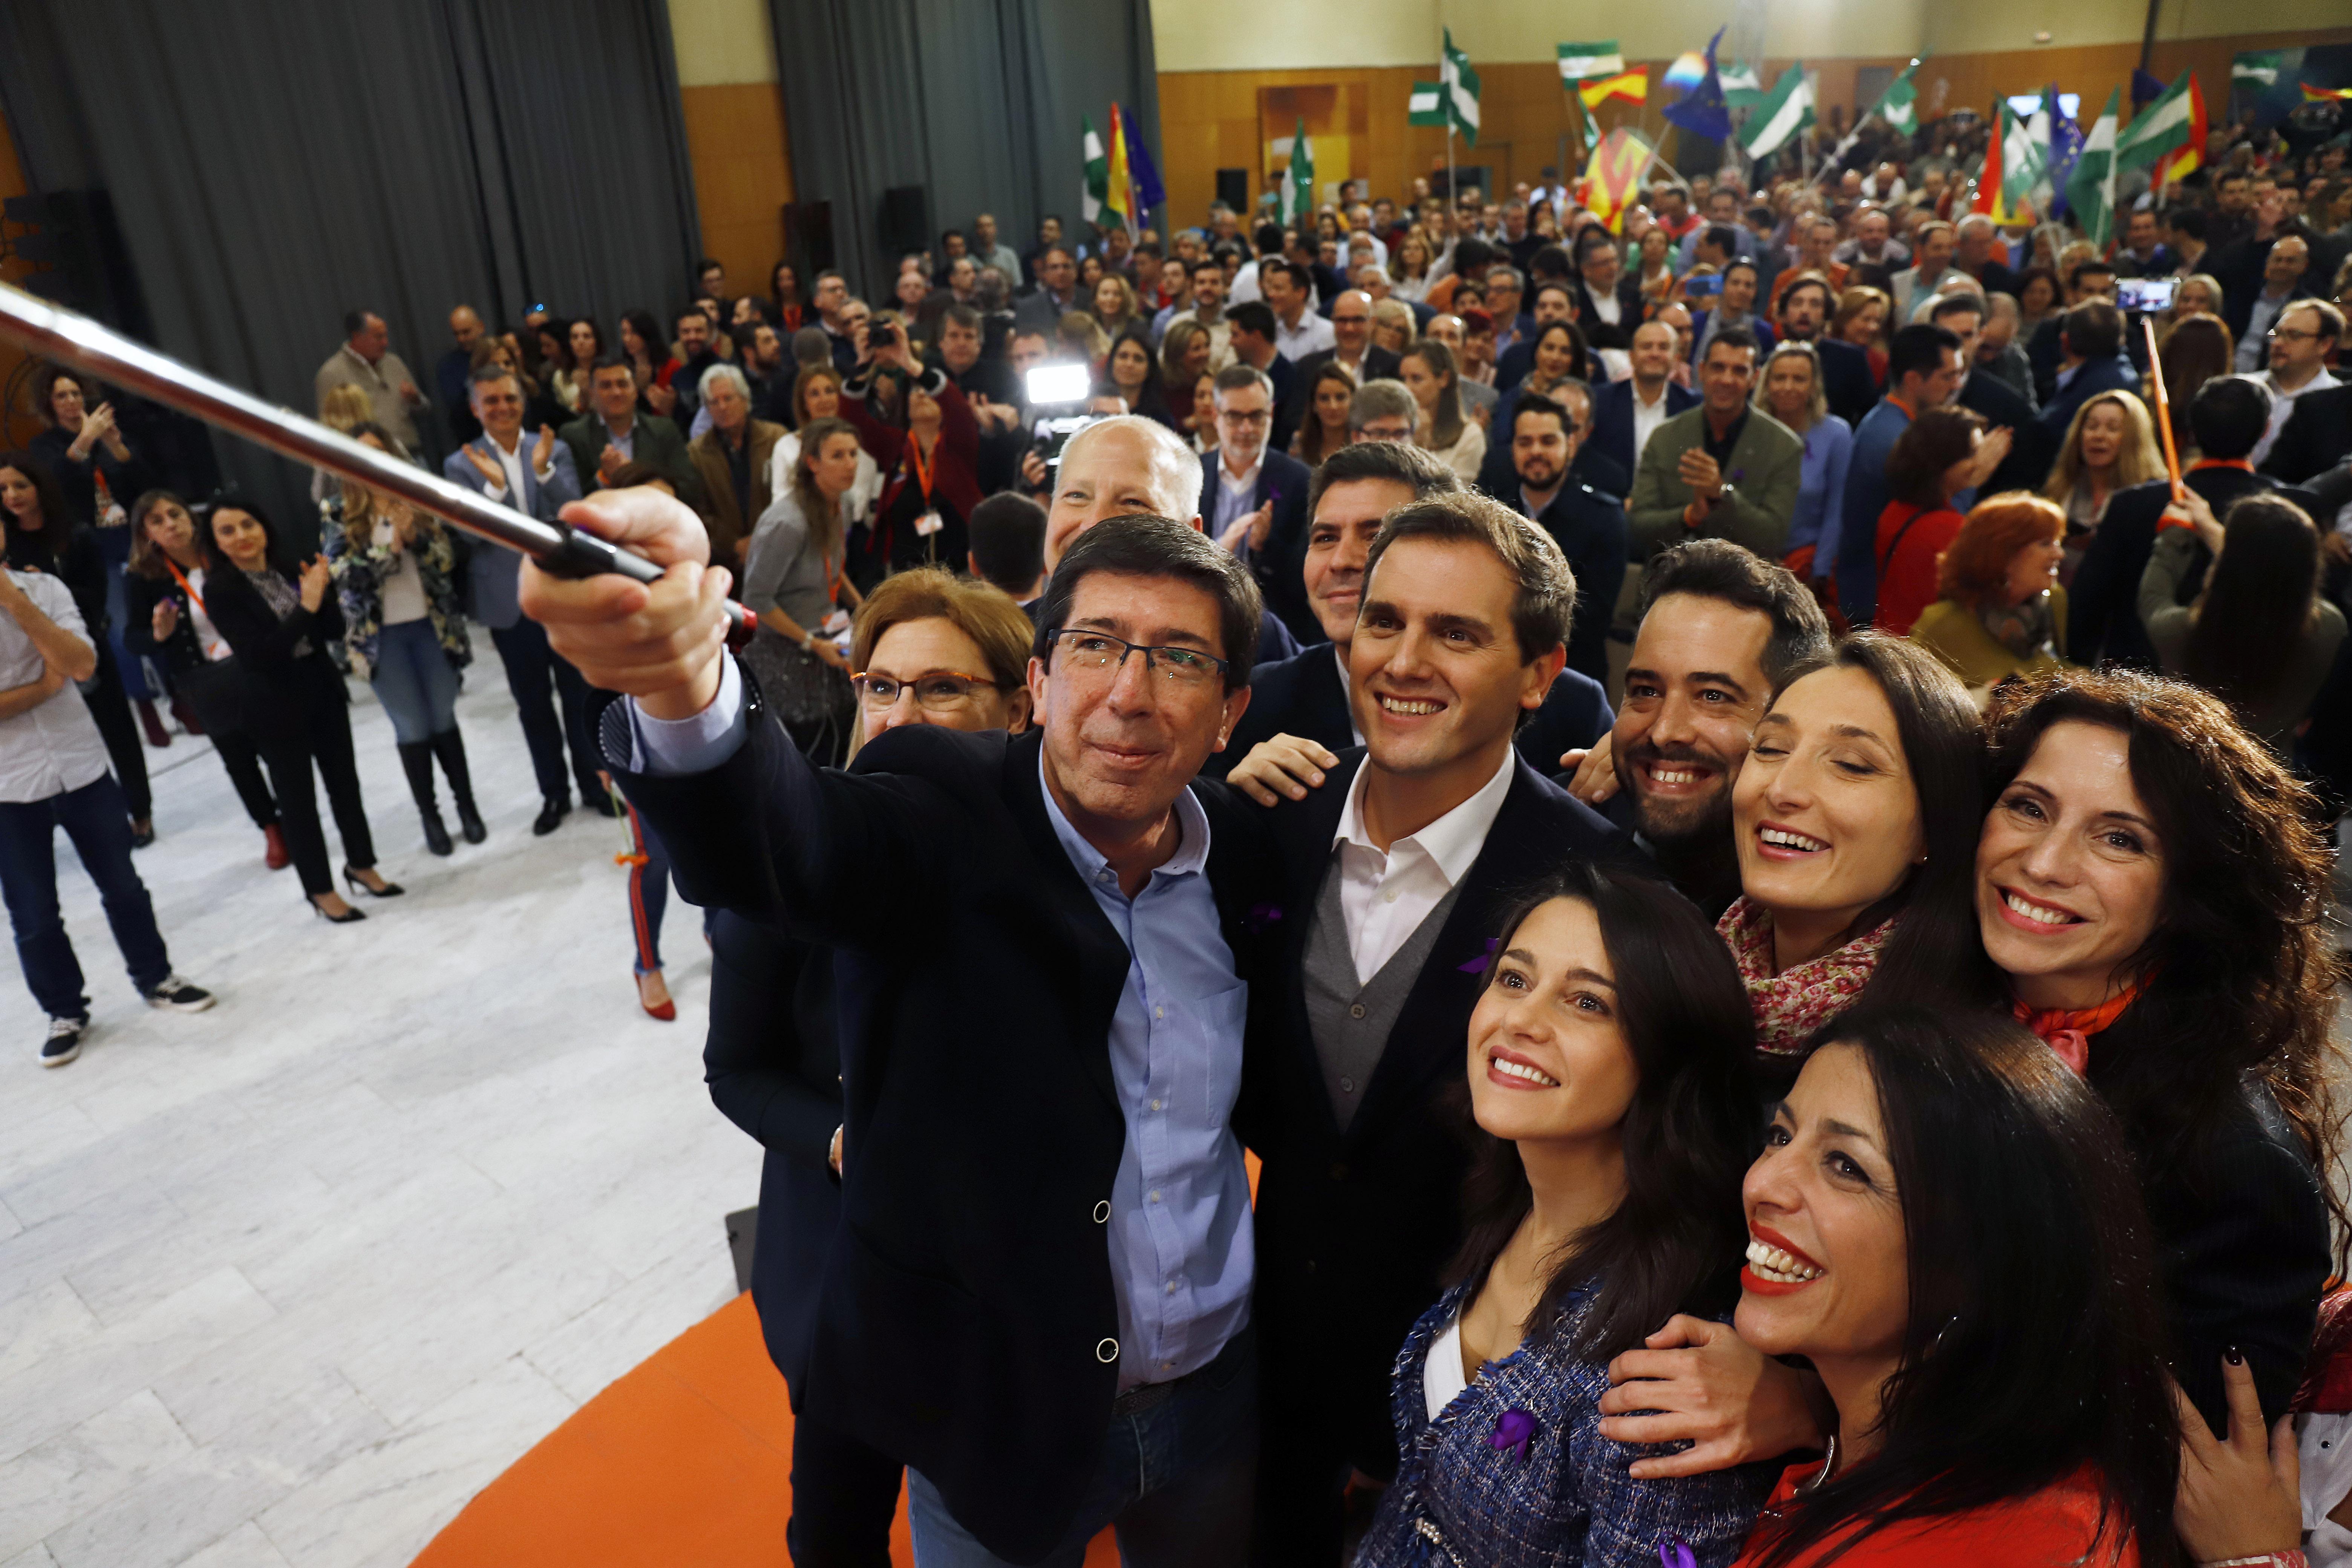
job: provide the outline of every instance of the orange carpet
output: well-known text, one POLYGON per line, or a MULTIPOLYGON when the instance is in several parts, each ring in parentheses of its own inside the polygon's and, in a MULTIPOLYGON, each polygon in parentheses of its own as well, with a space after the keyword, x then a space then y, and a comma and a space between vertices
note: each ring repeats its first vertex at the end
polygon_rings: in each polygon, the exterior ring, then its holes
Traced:
MULTIPOLYGON (((780 1568, 789 1562, 785 1547, 793 1421, 784 1384, 765 1352, 751 1297, 746 1293, 674 1341, 589 1402, 482 1491, 415 1560, 418 1568, 780 1568)), ((913 1564, 903 1488, 892 1543, 894 1563, 913 1564)), ((1117 1550, 1108 1531, 1088 1552, 1087 1568, 1116 1568, 1117 1550)))

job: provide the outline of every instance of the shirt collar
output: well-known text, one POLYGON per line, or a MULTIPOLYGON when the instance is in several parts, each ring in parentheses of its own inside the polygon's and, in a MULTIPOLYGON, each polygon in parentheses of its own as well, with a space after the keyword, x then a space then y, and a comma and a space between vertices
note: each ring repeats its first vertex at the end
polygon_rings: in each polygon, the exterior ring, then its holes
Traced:
MULTIPOLYGON (((1203 872, 1210 847, 1211 831, 1205 814, 1189 785, 1181 791, 1173 805, 1181 839, 1175 856, 1154 870, 1154 875, 1181 876, 1203 872)), ((1103 874, 1109 865, 1106 858, 1077 832, 1059 805, 1045 777, 1044 751, 1041 746, 1038 763, 1039 784, 1050 823, 1068 859, 1090 888, 1105 880, 1103 874)))
MULTIPOLYGON (((1406 844, 1415 845, 1430 857, 1450 886, 1459 881, 1475 860, 1509 790, 1517 762, 1516 748, 1507 746, 1495 775, 1468 799, 1414 834, 1397 839, 1387 853, 1391 858, 1406 844)), ((1351 782, 1341 817, 1334 834, 1333 846, 1354 845, 1378 851, 1363 820, 1363 800, 1372 766, 1368 756, 1351 782)))
POLYGON ((1254 489, 1256 479, 1263 467, 1266 447, 1262 446, 1257 455, 1249 467, 1236 475, 1220 454, 1219 468, 1227 485, 1235 489, 1254 489))

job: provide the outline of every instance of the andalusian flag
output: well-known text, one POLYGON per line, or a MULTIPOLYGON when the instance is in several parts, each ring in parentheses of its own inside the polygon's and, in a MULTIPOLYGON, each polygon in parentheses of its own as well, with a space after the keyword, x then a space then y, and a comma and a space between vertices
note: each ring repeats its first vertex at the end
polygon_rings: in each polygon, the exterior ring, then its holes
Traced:
POLYGON ((1102 142, 1089 118, 1082 117, 1082 160, 1084 174, 1082 216, 1089 224, 1095 223, 1107 202, 1108 186, 1108 163, 1102 142))
POLYGON ((1466 56, 1452 44, 1449 29, 1444 30, 1441 72, 1444 100, 1454 128, 1460 131, 1470 146, 1475 147, 1479 124, 1480 79, 1466 56))
POLYGON ((1738 61, 1720 72, 1718 78, 1727 106, 1735 109, 1755 108, 1762 104, 1767 96, 1761 87, 1760 66, 1754 62, 1738 61))
POLYGON ((2206 108, 2197 79, 2190 73, 2189 83, 2189 134, 2183 143, 2158 164, 2157 178, 2162 184, 2176 183, 2201 166, 2209 131, 2206 108))
POLYGON ((1443 84, 1416 82, 1412 85, 1409 100, 1408 124, 1443 127, 1450 123, 1443 102, 1443 84))
POLYGON ((1557 47, 1559 70, 1564 83, 1575 84, 1623 74, 1627 68, 1616 39, 1592 42, 1560 43, 1557 47))
POLYGON ((2031 123, 2020 118, 2005 101, 2000 139, 2001 162, 1998 175, 2003 205, 2015 212, 2033 205, 2036 189, 2046 184, 2048 163, 2045 124, 2042 137, 2037 137, 2031 123))
POLYGON ((1593 149, 1582 184, 1584 203, 1606 226, 1612 234, 1622 234, 1625 214, 1640 201, 1640 182, 1654 155, 1652 146, 1628 129, 1621 127, 1610 132, 1593 149))
POLYGON ((1893 129, 1906 133, 1916 132, 1917 123, 1916 103, 1917 94, 1914 79, 1921 60, 1915 58, 1890 84, 1876 105, 1870 111, 1893 129))
POLYGON ((2110 97, 2084 142, 2063 190, 2067 205, 2088 240, 2104 250, 2114 232, 2115 155, 2121 89, 2111 89, 2110 97))
POLYGON ((1597 110, 1601 104, 1612 99, 1640 105, 1646 101, 1648 80, 1645 67, 1637 67, 1613 76, 1580 81, 1578 85, 1578 95, 1587 110, 1597 110))
POLYGON ((2025 222, 2021 201, 2008 195, 2011 165, 2038 158, 2038 150, 2032 142, 2022 121, 2004 103, 1994 121, 1971 210, 1990 216, 1996 224, 2004 226, 2025 222))
POLYGON ((1751 160, 1771 156, 1815 121, 1813 91, 1801 61, 1784 71, 1769 93, 1763 96, 1748 121, 1739 142, 1751 160))
POLYGON ((1121 110, 1115 102, 1110 109, 1110 141, 1107 174, 1107 193, 1103 205, 1117 216, 1120 225, 1132 232, 1136 226, 1126 137, 1123 133, 1121 110))
POLYGON ((1314 209, 1314 171, 1311 145, 1301 116, 1297 122, 1289 161, 1282 177, 1280 215, 1285 222, 1303 222, 1314 209))
POLYGON ((2116 156, 2117 169, 2125 170, 2151 165, 2168 166, 2173 154, 2187 147, 2201 153, 2204 132, 2202 105, 2193 71, 2186 70, 2159 96, 2118 132, 2116 156))
POLYGON ((2240 52, 2233 56, 2231 70, 2232 86, 2242 85, 2257 93, 2276 85, 2283 68, 2286 67, 2285 50, 2240 52))

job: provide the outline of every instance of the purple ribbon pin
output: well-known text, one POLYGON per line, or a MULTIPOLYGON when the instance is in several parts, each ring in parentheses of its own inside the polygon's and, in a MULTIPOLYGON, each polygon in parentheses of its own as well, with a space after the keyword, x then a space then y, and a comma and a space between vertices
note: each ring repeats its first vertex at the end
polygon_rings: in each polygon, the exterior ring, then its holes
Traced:
POLYGON ((1251 934, 1264 934, 1283 920, 1285 912, 1279 906, 1270 902, 1260 902, 1251 908, 1244 919, 1244 927, 1251 934))
POLYGON ((1524 1464, 1528 1458, 1528 1447, 1537 1430, 1537 1424, 1532 1415, 1524 1410, 1514 1407, 1507 1410, 1496 1418, 1495 1428, 1487 1441, 1498 1453, 1516 1449, 1518 1460, 1524 1464))
POLYGON ((1485 973, 1491 963, 1494 952, 1499 942, 1499 938, 1487 939, 1484 952, 1471 960, 1457 966, 1458 972, 1475 974, 1485 973))
POLYGON ((1658 1546, 1658 1555, 1663 1568, 1697 1568, 1696 1554, 1692 1548, 1679 1537, 1672 1537, 1658 1546))

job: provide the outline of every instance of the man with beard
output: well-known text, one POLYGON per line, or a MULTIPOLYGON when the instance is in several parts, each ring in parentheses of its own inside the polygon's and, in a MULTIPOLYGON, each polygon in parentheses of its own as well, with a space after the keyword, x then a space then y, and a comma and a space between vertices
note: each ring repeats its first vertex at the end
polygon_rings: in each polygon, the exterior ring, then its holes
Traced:
POLYGON ((1732 786, 1748 752, 1752 729, 1790 671, 1831 651, 1827 622, 1818 603, 1790 572, 1727 541, 1702 538, 1655 556, 1643 576, 1643 608, 1626 674, 1623 700, 1608 740, 1589 752, 1570 752, 1560 763, 1576 770, 1570 789, 1625 829, 1710 919, 1717 918, 1741 889, 1730 820, 1732 786))

